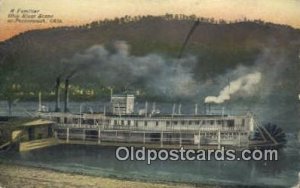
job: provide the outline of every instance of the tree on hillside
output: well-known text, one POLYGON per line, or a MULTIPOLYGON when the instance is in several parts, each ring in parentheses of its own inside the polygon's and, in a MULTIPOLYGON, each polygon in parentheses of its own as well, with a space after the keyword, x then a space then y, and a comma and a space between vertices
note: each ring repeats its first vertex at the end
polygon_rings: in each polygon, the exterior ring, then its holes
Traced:
POLYGON ((12 113, 12 108, 14 101, 18 100, 18 93, 20 92, 21 86, 19 82, 20 81, 18 77, 19 77, 17 70, 17 66, 16 64, 15 57, 11 55, 4 57, 5 65, 0 67, 0 97, 5 100, 7 101, 8 107, 8 113, 11 117, 12 113))
POLYGON ((15 102, 19 100, 23 96, 24 92, 22 88, 23 83, 25 82, 24 75, 22 71, 23 67, 19 60, 21 59, 20 51, 16 48, 26 49, 28 42, 25 38, 17 38, 14 42, 10 41, 5 43, 0 46, 2 54, 0 54, 0 99, 7 101, 8 107, 8 113, 11 117, 12 113, 12 107, 15 102))

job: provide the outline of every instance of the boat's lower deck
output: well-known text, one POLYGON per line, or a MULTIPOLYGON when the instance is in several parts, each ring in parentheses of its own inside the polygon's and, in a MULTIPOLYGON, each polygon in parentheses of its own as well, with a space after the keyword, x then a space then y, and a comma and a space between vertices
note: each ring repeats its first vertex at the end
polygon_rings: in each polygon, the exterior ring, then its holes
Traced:
POLYGON ((128 143, 146 145, 156 145, 165 146, 163 145, 185 146, 189 145, 190 146, 200 147, 205 146, 224 146, 243 147, 247 147, 249 144, 249 136, 247 132, 232 130, 233 131, 211 130, 185 131, 152 131, 122 130, 110 130, 98 128, 98 129, 93 128, 87 129, 81 128, 59 127, 54 128, 54 134, 57 139, 62 140, 68 143, 73 141, 80 142, 91 142, 100 143, 104 142, 119 143, 128 143))

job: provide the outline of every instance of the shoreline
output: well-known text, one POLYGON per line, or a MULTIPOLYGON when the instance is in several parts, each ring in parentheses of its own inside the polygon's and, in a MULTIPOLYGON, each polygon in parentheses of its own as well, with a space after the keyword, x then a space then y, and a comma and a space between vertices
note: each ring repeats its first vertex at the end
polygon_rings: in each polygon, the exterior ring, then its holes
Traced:
MULTIPOLYGON (((268 185, 255 185, 237 184, 209 182, 189 182, 167 181, 163 181, 147 179, 143 179, 127 177, 120 177, 116 175, 100 176, 82 172, 71 171, 67 171, 59 169, 55 169, 50 167, 44 166, 38 164, 29 164, 17 162, 18 161, 3 160, 2 161, 0 157, 0 188, 21 187, 87 187, 106 187, 111 188, 117 187, 132 188, 130 187, 149 188, 155 187, 162 188, 178 187, 188 188, 192 187, 207 188, 226 188, 251 187, 256 188, 271 187, 275 187, 268 185)), ((103 147, 108 147, 110 148, 115 146, 100 146, 103 147)), ((70 145, 77 146, 72 144, 68 144, 70 145)), ((275 186, 278 187, 283 187, 281 186, 275 186)))
POLYGON ((86 186, 93 187, 105 187, 112 188, 117 187, 129 188, 133 187, 146 188, 161 188, 184 187, 188 188, 191 187, 210 188, 215 187, 212 185, 196 185, 180 183, 162 182, 156 182, 135 180, 123 179, 115 177, 104 177, 92 176, 78 173, 74 172, 64 172, 57 170, 50 169, 42 167, 37 167, 31 166, 0 162, 0 187, 10 188, 11 187, 82 187, 86 186))

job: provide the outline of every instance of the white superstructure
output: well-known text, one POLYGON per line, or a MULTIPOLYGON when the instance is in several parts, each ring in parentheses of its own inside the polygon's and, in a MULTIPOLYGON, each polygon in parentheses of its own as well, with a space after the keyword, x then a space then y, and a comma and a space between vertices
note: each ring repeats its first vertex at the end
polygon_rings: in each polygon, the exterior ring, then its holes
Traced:
POLYGON ((134 113, 134 99, 135 99, 134 95, 126 94, 122 95, 112 95, 111 98, 112 113, 115 115, 126 115, 134 113))

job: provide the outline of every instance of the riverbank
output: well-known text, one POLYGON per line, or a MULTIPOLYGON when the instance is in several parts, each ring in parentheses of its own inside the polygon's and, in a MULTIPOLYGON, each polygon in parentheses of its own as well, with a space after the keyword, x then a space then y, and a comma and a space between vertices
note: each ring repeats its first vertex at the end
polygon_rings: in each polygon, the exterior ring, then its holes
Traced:
MULTIPOLYGON (((118 187, 127 188, 135 187, 144 188, 156 188, 189 187, 194 187, 190 185, 176 184, 170 184, 147 182, 133 181, 116 179, 90 176, 83 175, 71 173, 59 172, 47 169, 43 169, 34 167, 22 166, 11 164, 6 164, 0 163, 0 187, 7 188, 13 188, 24 187, 22 188, 31 187, 49 187, 53 188, 64 187, 90 187, 113 188, 120 188, 118 187)), ((202 188, 207 188, 212 186, 199 186, 202 188)))

